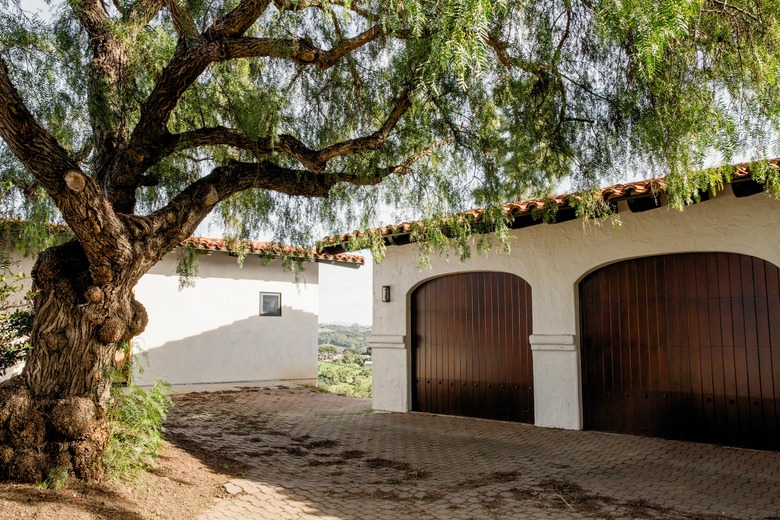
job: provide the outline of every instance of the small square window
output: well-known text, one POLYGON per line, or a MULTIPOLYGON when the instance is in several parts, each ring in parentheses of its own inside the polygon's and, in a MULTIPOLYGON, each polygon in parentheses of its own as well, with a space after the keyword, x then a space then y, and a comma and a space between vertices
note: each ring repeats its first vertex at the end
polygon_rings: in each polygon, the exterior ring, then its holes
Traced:
POLYGON ((260 316, 281 316, 281 293, 260 292, 260 316))

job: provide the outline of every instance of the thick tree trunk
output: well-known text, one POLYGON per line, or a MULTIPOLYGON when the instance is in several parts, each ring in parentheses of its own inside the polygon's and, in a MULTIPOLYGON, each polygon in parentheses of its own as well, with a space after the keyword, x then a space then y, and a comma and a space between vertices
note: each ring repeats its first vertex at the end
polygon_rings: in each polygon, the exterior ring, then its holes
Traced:
POLYGON ((35 298, 35 319, 31 338, 33 349, 22 374, 0 386, 0 478, 31 482, 42 481, 53 468, 64 468, 83 479, 97 479, 103 475, 102 455, 108 439, 107 407, 109 399, 114 355, 118 343, 129 340, 144 329, 147 320, 145 309, 132 297, 132 285, 138 277, 119 272, 94 275, 79 242, 74 241, 42 252, 33 271, 34 286, 38 293, 35 298))

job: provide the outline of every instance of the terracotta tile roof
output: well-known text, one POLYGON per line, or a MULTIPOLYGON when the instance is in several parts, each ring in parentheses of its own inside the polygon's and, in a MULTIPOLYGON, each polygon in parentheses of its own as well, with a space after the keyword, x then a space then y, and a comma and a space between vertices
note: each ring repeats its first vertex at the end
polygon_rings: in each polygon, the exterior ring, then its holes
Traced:
MULTIPOLYGON (((337 254, 323 253, 315 253, 313 249, 293 246, 270 242, 252 241, 241 241, 248 249, 248 254, 254 254, 278 256, 284 253, 295 257, 304 258, 312 254, 315 261, 364 265, 365 261, 364 257, 358 255, 342 253, 337 254)), ((204 237, 190 237, 181 243, 182 246, 192 245, 198 249, 208 251, 213 251, 230 252, 230 248, 228 243, 225 239, 204 237)))
MULTIPOLYGON (((365 265, 365 258, 358 255, 342 253, 335 254, 324 252, 318 253, 311 249, 270 242, 252 241, 242 241, 247 246, 249 254, 264 254, 274 256, 278 256, 283 253, 302 258, 312 254, 315 261, 324 263, 353 264, 359 266, 365 265)), ((229 252, 230 249, 226 240, 220 238, 198 237, 191 237, 181 242, 181 246, 192 245, 200 250, 229 252)), ((46 224, 50 232, 70 233, 70 227, 60 224, 46 224)), ((11 224, 24 224, 29 221, 19 219, 0 217, 0 222, 11 224)))
MULTIPOLYGON (((348 250, 348 243, 352 237, 361 238, 378 232, 388 245, 393 245, 393 237, 407 235, 412 232, 414 228, 422 224, 418 221, 410 221, 398 224, 393 224, 382 227, 355 231, 341 235, 337 235, 324 238, 320 243, 319 250, 334 252, 348 250)), ((602 198, 608 202, 614 202, 642 197, 657 196, 665 192, 667 184, 665 178, 654 178, 622 184, 617 184, 600 189, 602 198)), ((530 216, 551 204, 560 210, 574 207, 569 203, 576 194, 569 193, 545 198, 534 198, 522 201, 510 202, 503 204, 504 214, 514 217, 530 216)), ((751 163, 741 163, 731 166, 731 182, 751 179, 750 167, 751 163)), ((484 210, 480 208, 475 208, 461 213, 458 215, 474 217, 475 221, 481 220, 484 210)), ((780 168, 780 157, 768 161, 774 168, 780 168)))

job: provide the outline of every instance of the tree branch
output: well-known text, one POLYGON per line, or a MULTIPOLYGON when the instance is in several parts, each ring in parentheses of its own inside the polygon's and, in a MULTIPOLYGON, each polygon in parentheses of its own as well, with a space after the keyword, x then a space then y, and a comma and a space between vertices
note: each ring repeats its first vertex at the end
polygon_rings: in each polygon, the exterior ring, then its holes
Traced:
POLYGON ((78 19, 91 38, 98 38, 103 37, 111 20, 105 8, 105 6, 101 0, 70 0, 69 3, 71 8, 78 19))
POLYGON ((208 175, 191 184, 163 208, 147 217, 127 216, 133 221, 138 221, 139 227, 145 229, 146 247, 154 263, 153 253, 161 255, 191 235, 198 225, 218 203, 234 194, 248 189, 257 188, 274 191, 292 196, 315 197, 328 197, 331 189, 338 183, 347 183, 359 186, 377 185, 392 174, 403 175, 411 173, 413 164, 430 155, 436 149, 453 141, 451 137, 435 143, 411 156, 398 165, 377 169, 372 175, 359 175, 343 172, 323 173, 285 168, 266 160, 255 163, 235 162, 216 168, 208 175))
POLYGON ((94 165, 98 180, 104 179, 117 151, 126 142, 128 130, 121 101, 123 85, 128 80, 123 74, 128 62, 128 53, 124 46, 111 29, 112 21, 102 0, 70 0, 71 8, 89 36, 89 45, 92 55, 88 78, 89 113, 94 135, 94 165))
POLYGON ((132 217, 144 231, 145 249, 150 262, 154 263, 164 254, 192 234, 197 226, 219 202, 236 193, 252 188, 261 188, 298 196, 326 196, 329 189, 324 177, 305 170, 292 170, 278 166, 268 161, 257 163, 246 163, 234 162, 226 166, 218 167, 208 175, 191 184, 164 207, 146 217, 132 217))
MULTIPOLYGON (((242 37, 243 33, 260 17, 272 0, 242 0, 239 5, 209 27, 197 38, 180 38, 173 56, 150 95, 142 105, 140 118, 125 148, 114 163, 111 177, 122 181, 106 187, 107 194, 133 193, 131 197, 118 207, 121 212, 132 213, 135 202, 134 195, 144 171, 161 157, 183 146, 208 142, 234 145, 261 154, 270 145, 256 140, 252 143, 232 132, 222 129, 206 130, 168 139, 167 123, 181 96, 206 69, 210 63, 243 57, 258 56, 286 58, 301 63, 313 64, 324 70, 362 46, 383 36, 383 30, 378 26, 372 27, 358 35, 344 40, 329 51, 318 49, 307 39, 287 40, 242 37)), ((404 93, 399 104, 379 131, 367 136, 336 144, 316 153, 291 136, 284 136, 271 150, 284 152, 297 159, 311 172, 322 172, 330 158, 380 147, 409 104, 408 95, 404 93)), ((175 0, 166 0, 184 34, 192 31, 184 11, 179 10, 175 0)), ((287 8, 301 9, 316 4, 303 1, 282 4, 287 8)))
POLYGON ((245 33, 251 26, 265 11, 270 3, 270 0, 243 0, 232 11, 228 13, 207 30, 205 34, 208 35, 227 37, 236 37, 245 33))
POLYGON ((103 247, 105 243, 115 244, 120 254, 118 258, 111 258, 112 261, 126 262, 130 260, 120 253, 130 251, 125 229, 109 202, 93 179, 82 172, 78 165, 58 143, 52 135, 35 120, 11 82, 5 61, 0 56, 0 136, 10 149, 29 170, 38 183, 47 191, 84 248, 88 258, 94 267, 104 265, 109 261, 103 247))
POLYGON ((454 136, 438 141, 411 156, 398 165, 388 168, 384 170, 385 174, 381 176, 380 181, 385 177, 391 174, 408 175, 411 171, 411 167, 420 160, 431 155, 434 151, 436 149, 451 143, 455 140, 454 136))
MULTIPOLYGON (((275 7, 280 11, 300 11, 311 8, 316 8, 323 9, 326 4, 319 0, 274 0, 275 7)), ((330 5, 336 5, 357 14, 370 21, 376 19, 376 15, 365 8, 359 5, 359 2, 347 0, 331 0, 326 3, 330 5)))
POLYGON ((216 168, 208 175, 193 183, 174 198, 163 208, 147 217, 155 232, 147 234, 149 242, 146 248, 150 251, 167 251, 189 236, 203 219, 218 203, 234 194, 248 189, 257 188, 269 190, 293 196, 314 197, 327 197, 331 188, 339 182, 374 184, 382 180, 374 176, 363 178, 345 174, 319 174, 304 170, 286 169, 267 160, 257 163, 233 162, 229 165, 216 168))
POLYGON ((376 150, 382 146, 395 126, 406 111, 411 105, 410 93, 409 90, 404 90, 399 97, 394 108, 379 130, 368 136, 358 138, 335 144, 326 148, 318 153, 318 162, 326 163, 334 157, 347 155, 369 150, 376 150))
MULTIPOLYGON (((170 135, 160 141, 161 147, 158 153, 160 158, 174 152, 200 147, 226 145, 234 148, 248 151, 258 157, 270 153, 275 150, 271 143, 271 139, 267 137, 259 138, 253 138, 238 130, 221 126, 205 128, 179 134, 170 135)), ((288 137, 280 136, 279 141, 288 137)))
MULTIPOLYGON (((713 4, 721 8, 721 12, 725 12, 727 9, 734 11, 741 14, 759 24, 762 21, 755 14, 750 12, 735 5, 729 3, 725 0, 706 0, 705 4, 706 3, 713 4)), ((714 10, 709 12, 715 12, 714 10)))
POLYGON ((192 42, 180 38, 172 58, 163 71, 160 79, 151 93, 141 107, 141 116, 131 136, 127 159, 131 163, 138 164, 143 163, 148 150, 159 138, 167 133, 166 126, 170 115, 184 92, 205 70, 211 62, 220 60, 219 54, 222 47, 218 41, 227 36, 234 37, 243 33, 233 34, 238 30, 248 28, 270 4, 270 0, 243 0, 236 8, 214 24, 196 41, 192 42))
MULTIPOLYGON (((356 91, 362 90, 363 80, 357 69, 357 64, 353 56, 347 56, 347 60, 354 83, 356 91)), ((335 12, 331 11, 330 16, 334 26, 334 30, 336 37, 340 40, 344 40, 344 34, 335 12)))
POLYGON ((131 22, 145 24, 151 21, 162 9, 164 5, 164 0, 138 0, 123 14, 123 19, 131 22))
POLYGON ((186 39, 193 39, 199 37, 199 32, 190 12, 186 4, 178 0, 165 0, 166 7, 171 15, 176 30, 180 37, 186 39))
POLYGON ((158 158, 177 151, 205 146, 225 145, 252 152, 257 158, 275 152, 284 153, 300 162, 309 172, 320 173, 325 170, 328 161, 336 157, 378 149, 383 145, 402 116, 411 105, 409 91, 403 91, 393 109, 379 129, 369 135, 336 143, 321 150, 313 150, 293 136, 284 134, 274 139, 269 137, 253 138, 238 130, 222 127, 205 128, 170 136, 159 141, 156 153, 158 158))
POLYGON ((357 36, 343 40, 333 48, 327 51, 315 47, 309 38, 294 39, 246 38, 236 38, 225 41, 223 50, 220 54, 220 60, 254 57, 267 57, 287 59, 303 65, 315 65, 321 70, 326 70, 336 64, 339 60, 363 46, 378 39, 384 35, 384 31, 378 26, 373 26, 357 36))
POLYGON ((560 58, 561 52, 565 43, 568 38, 570 33, 571 21, 572 18, 571 7, 568 1, 565 4, 566 21, 565 30, 563 35, 558 43, 553 56, 553 63, 558 65, 560 58))
POLYGON ((538 65, 524 60, 518 57, 511 57, 507 51, 509 44, 501 40, 493 38, 486 38, 485 43, 493 49, 498 59, 507 69, 518 68, 532 74, 539 76, 542 72, 542 68, 538 65))

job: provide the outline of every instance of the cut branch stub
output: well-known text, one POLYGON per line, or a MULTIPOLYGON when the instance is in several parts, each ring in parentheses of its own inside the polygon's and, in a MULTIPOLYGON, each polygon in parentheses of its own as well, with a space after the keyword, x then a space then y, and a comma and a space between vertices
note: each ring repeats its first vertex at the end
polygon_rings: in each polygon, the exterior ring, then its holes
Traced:
POLYGON ((75 170, 70 170, 66 172, 64 180, 69 189, 75 192, 80 192, 84 190, 86 183, 84 176, 79 172, 75 170))

